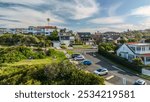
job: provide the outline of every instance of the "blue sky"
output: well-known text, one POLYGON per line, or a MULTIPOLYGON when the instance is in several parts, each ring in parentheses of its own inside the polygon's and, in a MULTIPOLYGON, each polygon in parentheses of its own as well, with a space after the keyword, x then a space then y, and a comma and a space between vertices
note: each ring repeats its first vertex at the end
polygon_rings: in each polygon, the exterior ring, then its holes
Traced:
POLYGON ((50 24, 53 25, 63 28, 65 27, 66 28, 71 29, 75 31, 88 31, 93 32, 98 31, 102 32, 109 31, 123 31, 129 29, 133 30, 146 29, 150 28, 150 0, 0 0, 0 27, 13 27, 11 28, 18 27, 26 27, 30 26, 47 25, 46 19, 49 18, 51 19, 50 24))

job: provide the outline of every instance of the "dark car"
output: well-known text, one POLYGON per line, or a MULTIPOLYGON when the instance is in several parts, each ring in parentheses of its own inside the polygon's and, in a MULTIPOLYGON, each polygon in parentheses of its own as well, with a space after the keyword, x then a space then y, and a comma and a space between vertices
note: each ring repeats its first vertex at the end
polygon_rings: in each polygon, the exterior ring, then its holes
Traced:
POLYGON ((92 63, 92 62, 88 60, 85 60, 81 62, 83 65, 91 65, 92 63))
POLYGON ((76 57, 80 56, 80 54, 73 54, 70 56, 74 59, 76 57))

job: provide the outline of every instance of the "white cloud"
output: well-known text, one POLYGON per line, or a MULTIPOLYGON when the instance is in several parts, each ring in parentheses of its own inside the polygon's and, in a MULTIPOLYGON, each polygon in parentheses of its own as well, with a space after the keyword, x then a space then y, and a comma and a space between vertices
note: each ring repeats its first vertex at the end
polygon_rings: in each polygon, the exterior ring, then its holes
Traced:
POLYGON ((90 20, 89 21, 89 22, 97 24, 112 24, 123 23, 124 22, 124 18, 122 17, 118 17, 120 16, 116 17, 118 16, 114 17, 108 17, 98 18, 90 20))
POLYGON ((95 0, 75 0, 75 4, 76 3, 73 7, 75 12, 72 12, 72 13, 74 17, 72 18, 77 19, 82 19, 90 17, 95 14, 98 13, 99 9, 99 7, 97 6, 99 6, 96 2, 95 0))
POLYGON ((73 0, 65 2, 60 0, 54 0, 56 1, 52 1, 51 4, 56 5, 53 7, 55 7, 54 11, 57 12, 58 12, 65 15, 67 19, 68 18, 70 19, 77 20, 84 19, 92 16, 97 13, 99 13, 100 7, 98 3, 97 4, 96 0, 73 0))
POLYGON ((116 12, 122 4, 122 2, 117 3, 112 5, 111 6, 108 11, 108 15, 111 16, 115 16, 116 14, 116 12))
MULTIPOLYGON (((50 21, 51 24, 61 23, 65 23, 65 21, 59 18, 56 18, 55 15, 54 15, 49 12, 48 11, 43 13, 35 10, 22 7, 12 7, 12 9, 4 8, 0 8, 1 10, 0 9, 0 14, 4 15, 4 18, 7 19, 11 19, 20 21, 21 24, 19 25, 17 24, 19 23, 13 22, 13 25, 15 27, 17 27, 21 25, 21 27, 23 27, 31 25, 45 25, 47 24, 46 19, 49 18, 51 19, 51 23, 50 21)), ((3 23, 1 21, 1 25, 2 24, 7 24, 7 26, 13 26, 11 24, 12 24, 12 22, 10 22, 10 24, 8 22, 4 21, 3 23), (7 23, 4 23, 5 22, 7 23)))
POLYGON ((38 4, 45 3, 45 0, 0 0, 1 2, 10 3, 24 4, 38 4))
POLYGON ((143 16, 150 16, 150 4, 149 6, 145 6, 137 8, 133 10, 132 11, 130 15, 143 16))

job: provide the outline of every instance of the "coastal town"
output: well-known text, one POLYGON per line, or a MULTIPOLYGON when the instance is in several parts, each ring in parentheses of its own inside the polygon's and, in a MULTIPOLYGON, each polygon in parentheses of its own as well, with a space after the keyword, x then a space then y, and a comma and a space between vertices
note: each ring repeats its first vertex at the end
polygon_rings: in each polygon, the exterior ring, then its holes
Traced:
POLYGON ((69 1, 61 0, 35 0, 29 1, 23 0, 22 1, 16 0, 1 0, 0 3, 0 85, 150 85, 150 12, 150 1, 144 0, 140 4, 129 0, 119 2, 113 0, 108 2, 103 0, 67 0, 69 1))
MULTIPOLYGON (((52 26, 46 25, 48 26, 36 26, 38 27, 30 26, 27 28, 0 28, 0 45, 1 50, 6 49, 11 47, 13 48, 21 46, 25 46, 34 50, 40 49, 44 51, 43 53, 48 52, 50 48, 58 51, 63 52, 68 61, 77 66, 84 66, 83 70, 87 73, 93 73, 100 76, 104 78, 105 84, 118 85, 131 85, 136 83, 138 81, 143 83, 140 84, 148 84, 150 83, 149 79, 150 73, 149 67, 150 63, 150 35, 149 37, 150 29, 135 31, 129 30, 122 32, 106 32, 102 33, 98 31, 94 33, 88 32, 75 32, 66 28, 59 28, 56 26, 52 26), (33 37, 43 37, 43 40, 47 41, 42 43, 44 44, 40 46, 41 41, 33 41, 36 39, 33 37), (21 36, 27 38, 27 44, 21 40, 21 36), (10 45, 7 43, 10 42, 11 44, 11 40, 15 41, 10 45)), ((20 65, 27 65, 30 63, 31 65, 38 64, 35 59, 33 55, 29 55, 24 61, 24 62, 20 64, 19 61, 10 61, 11 58, 7 61, 2 58, 1 61, 1 67, 20 65)), ((44 63, 45 59, 50 59, 47 57, 42 58, 42 64, 49 64, 49 62, 44 63)), ((57 56, 53 55, 54 59, 57 56)), ((3 57, 3 54, 0 55, 3 57)))

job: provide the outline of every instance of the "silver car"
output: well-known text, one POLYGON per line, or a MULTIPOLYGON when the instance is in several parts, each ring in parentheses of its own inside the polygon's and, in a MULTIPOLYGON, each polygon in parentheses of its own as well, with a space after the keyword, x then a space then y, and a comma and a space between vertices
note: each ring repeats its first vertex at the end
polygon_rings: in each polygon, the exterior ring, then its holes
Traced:
POLYGON ((98 75, 104 75, 108 74, 108 70, 105 68, 100 68, 94 71, 94 73, 98 75))
POLYGON ((134 84, 135 85, 147 85, 147 84, 144 80, 140 79, 139 79, 135 81, 134 84))
POLYGON ((85 57, 82 55, 80 55, 76 57, 73 59, 76 61, 81 61, 85 60, 85 57))

